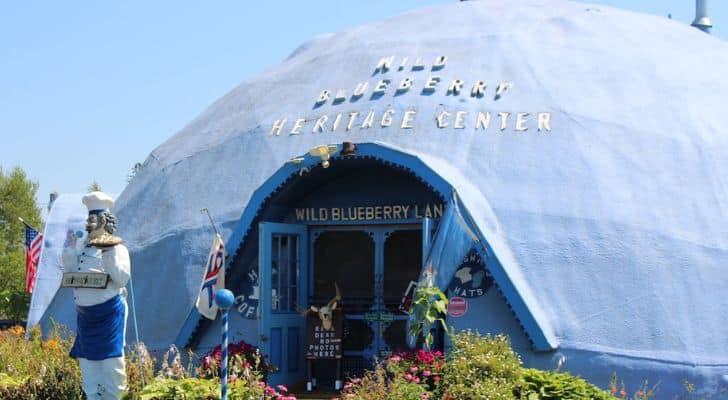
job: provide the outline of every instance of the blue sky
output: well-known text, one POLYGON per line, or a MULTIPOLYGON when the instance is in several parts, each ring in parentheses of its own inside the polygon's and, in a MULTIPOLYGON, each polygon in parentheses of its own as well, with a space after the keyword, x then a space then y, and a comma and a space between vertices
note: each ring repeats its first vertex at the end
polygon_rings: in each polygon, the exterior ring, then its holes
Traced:
MULTIPOLYGON (((133 163, 144 161, 151 151, 175 133, 213 102, 243 81, 280 62, 303 41, 320 33, 342 31, 352 26, 398 14, 407 10, 456 0, 406 0, 318 1, 229 1, 207 2, 166 1, 84 2, 3 2, 0 6, 0 165, 6 170, 19 165, 40 185, 38 200, 45 204, 50 192, 81 193, 95 180, 109 193, 121 193, 133 163)), ((694 17, 695 0, 595 0, 590 2, 664 16, 689 24, 694 17)), ((712 0, 709 9, 715 27, 713 34, 728 41, 728 1, 712 0)))

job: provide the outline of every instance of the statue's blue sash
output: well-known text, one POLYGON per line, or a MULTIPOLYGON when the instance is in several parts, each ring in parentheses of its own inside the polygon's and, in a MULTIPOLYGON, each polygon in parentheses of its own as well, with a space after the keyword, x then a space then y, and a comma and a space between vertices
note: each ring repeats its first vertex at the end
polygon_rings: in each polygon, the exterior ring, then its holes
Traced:
POLYGON ((121 294, 103 303, 87 307, 77 306, 77 335, 69 356, 75 358, 84 358, 90 360, 100 360, 122 356, 124 343, 126 306, 121 294))

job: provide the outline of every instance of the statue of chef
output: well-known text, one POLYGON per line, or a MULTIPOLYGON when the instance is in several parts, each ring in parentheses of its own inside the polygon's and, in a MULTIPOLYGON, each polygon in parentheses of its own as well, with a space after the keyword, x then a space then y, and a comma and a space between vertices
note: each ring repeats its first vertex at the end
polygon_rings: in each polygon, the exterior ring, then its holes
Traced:
POLYGON ((79 248, 73 243, 65 248, 63 254, 64 275, 63 286, 73 288, 77 314, 77 336, 70 353, 71 357, 78 359, 83 377, 83 389, 89 400, 102 399, 119 399, 126 386, 124 351, 127 310, 125 287, 130 277, 130 260, 127 248, 122 244, 123 240, 113 234, 116 229, 116 219, 110 212, 114 202, 111 197, 101 192, 91 192, 83 197, 82 201, 89 210, 86 226, 88 235, 83 247, 79 248))

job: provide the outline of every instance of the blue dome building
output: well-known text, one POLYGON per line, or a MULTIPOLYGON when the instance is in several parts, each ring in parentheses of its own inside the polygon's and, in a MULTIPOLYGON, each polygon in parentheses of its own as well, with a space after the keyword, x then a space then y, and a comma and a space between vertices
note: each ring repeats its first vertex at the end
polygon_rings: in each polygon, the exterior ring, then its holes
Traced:
MULTIPOLYGON (((700 394, 728 399, 728 111, 728 43, 669 19, 570 1, 482 0, 427 8, 307 41, 282 63, 233 89, 152 153, 116 203, 121 232, 131 252, 137 316, 142 340, 152 348, 165 349, 172 343, 202 352, 219 343, 220 322, 201 318, 194 307, 213 231, 201 208, 209 208, 227 245, 226 286, 237 296, 231 319, 231 339, 259 344, 280 369, 271 380, 292 383, 305 374, 304 321, 295 308, 327 303, 337 282, 343 298, 343 370, 353 372, 405 345, 405 316, 399 304, 411 281, 416 281, 432 237, 454 191, 468 226, 480 240, 456 268, 448 295, 459 298, 447 321, 456 328, 508 334, 526 366, 572 371, 605 388, 614 372, 633 389, 646 380, 659 383, 659 397, 682 393, 684 380, 695 385, 700 394)), ((48 314, 73 326, 72 296, 61 291, 48 314)))

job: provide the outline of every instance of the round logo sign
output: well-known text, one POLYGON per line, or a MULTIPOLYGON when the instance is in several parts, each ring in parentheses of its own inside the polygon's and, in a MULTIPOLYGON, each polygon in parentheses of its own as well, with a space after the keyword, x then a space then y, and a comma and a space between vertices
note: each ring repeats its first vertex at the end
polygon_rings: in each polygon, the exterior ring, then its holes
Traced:
POLYGON ((479 254, 475 249, 471 249, 464 258, 463 261, 456 271, 452 279, 448 288, 451 295, 466 298, 473 298, 482 296, 490 289, 494 282, 492 277, 485 267, 485 263, 479 254))
POLYGON ((447 309, 447 314, 452 317, 460 317, 467 313, 468 308, 468 304, 467 300, 461 297, 454 297, 450 299, 447 309))

